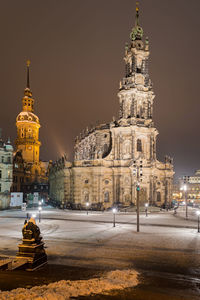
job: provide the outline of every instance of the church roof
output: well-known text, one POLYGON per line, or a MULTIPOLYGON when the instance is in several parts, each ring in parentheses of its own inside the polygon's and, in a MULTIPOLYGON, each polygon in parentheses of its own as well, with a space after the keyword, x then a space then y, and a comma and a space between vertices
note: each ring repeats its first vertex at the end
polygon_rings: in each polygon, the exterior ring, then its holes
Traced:
POLYGON ((27 122, 32 123, 30 122, 37 123, 39 124, 39 119, 34 113, 26 111, 21 111, 23 112, 19 113, 16 119, 17 122, 27 122))

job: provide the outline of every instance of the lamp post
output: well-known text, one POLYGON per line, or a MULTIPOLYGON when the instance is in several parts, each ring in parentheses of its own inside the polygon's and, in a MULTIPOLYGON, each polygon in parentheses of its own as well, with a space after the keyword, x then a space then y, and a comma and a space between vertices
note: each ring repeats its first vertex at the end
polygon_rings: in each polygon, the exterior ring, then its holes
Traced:
POLYGON ((139 226, 140 228, 139 223, 139 218, 140 210, 139 212, 140 206, 139 207, 140 186, 140 182, 142 175, 142 170, 143 166, 142 165, 142 161, 138 162, 140 161, 134 161, 133 168, 134 166, 133 173, 133 174, 136 178, 136 192, 137 194, 136 199, 137 215, 137 232, 139 232, 140 231, 139 226))
POLYGON ((148 215, 148 203, 145 203, 145 208, 146 218, 148 215))
POLYGON ((88 212, 89 202, 86 202, 87 216, 88 214, 88 212))
POLYGON ((188 211, 187 198, 187 186, 188 185, 184 184, 183 189, 185 193, 185 205, 186 211, 185 209, 186 215, 186 219, 188 219, 188 211))
POLYGON ((196 213, 198 217, 198 234, 200 231, 200 211, 197 211, 196 213))
POLYGON ((117 211, 117 209, 115 208, 112 209, 113 213, 113 227, 115 227, 115 215, 117 211))
POLYGON ((41 220, 41 215, 42 207, 40 206, 38 207, 39 215, 39 224, 41 220))

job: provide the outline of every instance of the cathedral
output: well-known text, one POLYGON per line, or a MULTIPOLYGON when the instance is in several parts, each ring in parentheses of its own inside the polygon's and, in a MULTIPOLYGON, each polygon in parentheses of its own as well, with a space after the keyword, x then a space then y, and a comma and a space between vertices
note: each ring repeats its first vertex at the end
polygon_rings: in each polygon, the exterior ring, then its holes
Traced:
POLYGON ((40 148, 41 144, 39 140, 39 133, 40 125, 39 118, 34 113, 34 101, 30 87, 29 73, 30 61, 27 61, 27 83, 22 100, 22 111, 18 115, 16 119, 17 137, 15 142, 16 148, 16 152, 14 153, 13 166, 13 183, 12 192, 24 192, 26 198, 27 194, 39 193, 44 195, 45 198, 48 193, 48 182, 47 171, 48 163, 40 161, 39 157, 40 155, 40 148))
POLYGON ((173 174, 174 175, 172 159, 167 155, 164 162, 158 161, 156 155, 156 144, 158 132, 154 125, 153 118, 153 102, 155 97, 148 71, 149 55, 149 40, 143 38, 143 30, 139 23, 139 8, 136 6, 136 14, 135 25, 130 35, 130 43, 126 45, 124 58, 125 64, 125 76, 120 82, 118 95, 119 101, 119 117, 106 124, 102 124, 93 128, 87 129, 76 138, 75 147, 74 163, 69 163, 64 156, 52 165, 49 178, 50 186, 50 198, 54 201, 63 205, 70 203, 76 207, 85 207, 87 202, 91 207, 98 208, 108 208, 114 205, 130 206, 136 204, 136 189, 139 185, 140 193, 140 206, 146 204, 159 206, 171 204, 173 174))

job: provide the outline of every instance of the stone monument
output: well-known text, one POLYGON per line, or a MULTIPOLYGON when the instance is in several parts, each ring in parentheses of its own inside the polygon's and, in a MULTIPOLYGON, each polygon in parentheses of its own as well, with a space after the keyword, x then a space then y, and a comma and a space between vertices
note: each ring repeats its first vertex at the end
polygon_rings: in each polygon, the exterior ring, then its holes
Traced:
POLYGON ((45 264, 47 263, 47 256, 45 252, 44 246, 44 242, 42 241, 42 237, 40 234, 40 230, 38 226, 37 226, 34 218, 30 218, 31 219, 27 222, 26 220, 22 230, 23 237, 22 242, 23 243, 18 245, 19 250, 16 256, 17 256, 18 259, 27 259, 27 269, 29 270, 33 270, 40 267, 45 264))

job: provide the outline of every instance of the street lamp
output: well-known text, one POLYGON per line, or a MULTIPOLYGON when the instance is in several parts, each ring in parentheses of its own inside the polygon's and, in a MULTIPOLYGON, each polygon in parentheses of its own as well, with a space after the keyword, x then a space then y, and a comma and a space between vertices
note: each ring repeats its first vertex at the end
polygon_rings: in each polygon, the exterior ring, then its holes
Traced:
POLYGON ((38 207, 39 215, 39 224, 41 220, 41 215, 42 207, 40 206, 38 207))
POLYGON ((86 202, 87 216, 88 214, 88 212, 89 202, 86 202))
POLYGON ((149 204, 147 203, 145 203, 145 208, 146 218, 148 215, 148 208, 149 204))
POLYGON ((184 184, 183 189, 185 193, 185 201, 186 215, 186 219, 188 219, 188 211, 187 198, 187 186, 188 185, 184 184))
POLYGON ((113 227, 115 227, 115 215, 117 211, 117 209, 115 208, 112 209, 113 213, 113 227))
POLYGON ((200 211, 197 211, 196 213, 198 217, 198 234, 200 231, 200 211))
POLYGON ((140 184, 140 180, 142 176, 143 173, 142 172, 143 164, 142 166, 142 161, 138 162, 140 161, 134 161, 133 167, 134 167, 133 171, 133 175, 136 176, 137 181, 136 188, 137 198, 136 198, 137 214, 137 232, 139 232, 139 215, 140 211, 139 213, 140 206, 139 206, 140 184))

